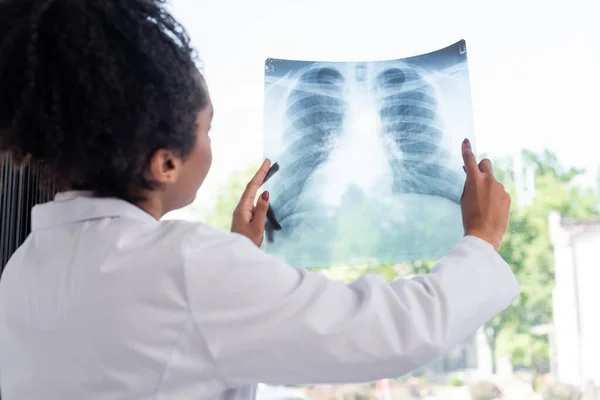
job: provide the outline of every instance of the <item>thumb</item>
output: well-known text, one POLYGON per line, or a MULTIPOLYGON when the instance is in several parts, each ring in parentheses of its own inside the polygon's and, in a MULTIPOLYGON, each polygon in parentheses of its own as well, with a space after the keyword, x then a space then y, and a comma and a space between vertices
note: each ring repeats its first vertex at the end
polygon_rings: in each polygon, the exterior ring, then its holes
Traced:
POLYGON ((266 216, 269 206, 269 192, 265 190, 258 199, 254 212, 253 223, 255 223, 262 227, 264 226, 266 220, 266 216))

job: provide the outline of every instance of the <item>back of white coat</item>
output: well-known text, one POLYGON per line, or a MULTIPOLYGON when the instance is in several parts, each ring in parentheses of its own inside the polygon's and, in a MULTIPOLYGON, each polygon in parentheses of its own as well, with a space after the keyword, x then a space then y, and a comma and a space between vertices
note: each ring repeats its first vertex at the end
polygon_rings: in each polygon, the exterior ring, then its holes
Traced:
POLYGON ((337 383, 373 380, 400 376, 451 349, 511 303, 518 295, 518 285, 510 268, 488 243, 474 237, 464 237, 451 253, 441 259, 430 274, 388 284, 380 276, 365 276, 349 285, 328 279, 323 275, 288 266, 264 253, 241 235, 220 232, 203 224, 180 221, 157 221, 137 207, 121 200, 94 198, 83 192, 60 193, 55 201, 34 207, 31 235, 11 259, 0 282, 0 385, 3 400, 126 399, 254 399, 255 383, 282 384, 337 383))

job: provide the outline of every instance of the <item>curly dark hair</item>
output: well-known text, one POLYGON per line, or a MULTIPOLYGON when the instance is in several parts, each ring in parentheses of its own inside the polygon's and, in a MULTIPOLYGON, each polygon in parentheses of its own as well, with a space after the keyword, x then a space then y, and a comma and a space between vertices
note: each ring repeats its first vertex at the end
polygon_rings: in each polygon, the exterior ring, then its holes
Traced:
POLYGON ((62 189, 92 190, 99 196, 112 196, 134 202, 138 189, 151 189, 155 186, 146 173, 150 158, 159 148, 168 148, 185 159, 194 146, 197 114, 207 105, 208 97, 198 66, 196 54, 184 29, 169 12, 165 0, 0 0, 0 152, 21 165, 34 162, 44 164, 62 189))

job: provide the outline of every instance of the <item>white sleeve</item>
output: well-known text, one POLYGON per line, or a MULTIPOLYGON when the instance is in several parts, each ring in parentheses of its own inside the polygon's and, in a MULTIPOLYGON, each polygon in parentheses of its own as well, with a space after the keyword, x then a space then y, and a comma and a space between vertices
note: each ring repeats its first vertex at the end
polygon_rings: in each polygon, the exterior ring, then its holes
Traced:
POLYGON ((326 278, 322 274, 288 266, 263 252, 245 238, 231 234, 207 241, 186 255, 185 276, 187 295, 194 318, 219 370, 232 386, 256 383, 281 384, 336 383, 367 381, 400 376, 442 355, 474 333, 476 329, 509 306, 518 296, 519 286, 509 266, 488 243, 474 237, 464 237, 452 251, 438 262, 430 274, 388 283, 380 276, 366 275, 350 284, 326 278))

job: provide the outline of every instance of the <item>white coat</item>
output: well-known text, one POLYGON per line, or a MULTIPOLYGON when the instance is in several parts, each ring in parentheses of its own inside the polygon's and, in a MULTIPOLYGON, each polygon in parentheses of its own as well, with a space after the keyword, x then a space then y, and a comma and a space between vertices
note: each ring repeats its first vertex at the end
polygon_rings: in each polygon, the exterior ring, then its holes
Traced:
POLYGON ((488 243, 474 237, 464 237, 449 254, 441 259, 430 274, 388 283, 378 275, 367 275, 348 285, 304 269, 290 267, 263 252, 242 235, 221 232, 201 223, 172 220, 159 221, 130 203, 115 199, 94 198, 83 192, 67 192, 33 209, 31 235, 10 260, 0 282, 0 385, 3 400, 125 399, 130 400, 153 399, 254 399, 257 382, 272 384, 341 383, 397 377, 444 354, 505 308, 518 296, 518 284, 510 268, 488 243))

